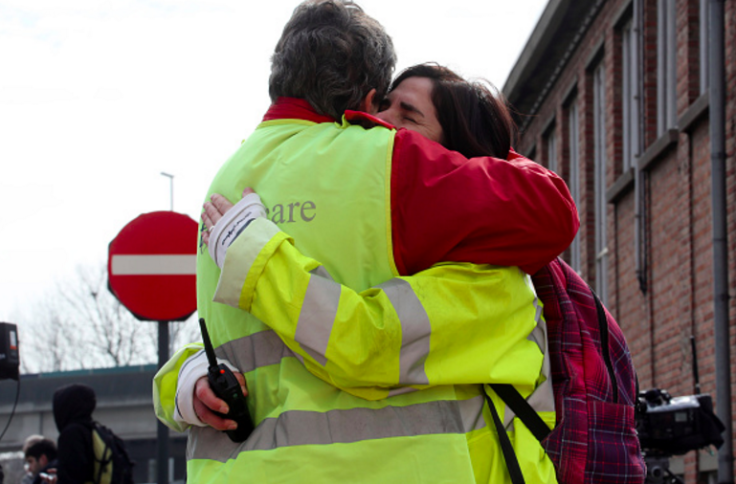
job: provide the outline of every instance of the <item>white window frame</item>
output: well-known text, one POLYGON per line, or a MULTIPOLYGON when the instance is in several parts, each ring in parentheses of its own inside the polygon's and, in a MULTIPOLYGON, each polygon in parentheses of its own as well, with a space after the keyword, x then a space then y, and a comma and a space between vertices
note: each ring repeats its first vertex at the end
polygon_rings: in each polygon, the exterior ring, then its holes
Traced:
POLYGON ((676 60, 677 56, 676 31, 676 0, 657 0, 657 12, 658 32, 657 36, 658 68, 657 74, 658 82, 658 112, 657 121, 658 135, 663 135, 665 131, 675 126, 676 122, 676 93, 677 77, 676 60))
POLYGON ((639 84, 638 39, 637 32, 632 19, 621 28, 622 52, 622 114, 623 126, 622 141, 623 147, 622 170, 626 173, 634 164, 636 159, 639 155, 640 136, 639 113, 639 84))
MULTIPOLYGON (((570 104, 568 108, 569 146, 569 185, 570 193, 577 208, 580 203, 580 170, 579 139, 580 133, 577 100, 573 100, 570 104)), ((578 231, 570 247, 570 266, 580 275, 582 267, 581 261, 580 233, 578 231)))
POLYGON ((594 139, 594 184, 595 236, 596 286, 596 291, 603 304, 607 303, 608 260, 607 233, 606 169, 606 89, 604 64, 602 63, 593 71, 593 117, 594 139))
POLYGON ((709 0, 700 0, 700 33, 699 37, 700 47, 700 94, 704 94, 709 88, 709 27, 710 23, 709 16, 709 0))
POLYGON ((558 173, 557 142, 556 129, 554 123, 547 132, 545 136, 545 140, 547 160, 547 168, 552 171, 558 173))

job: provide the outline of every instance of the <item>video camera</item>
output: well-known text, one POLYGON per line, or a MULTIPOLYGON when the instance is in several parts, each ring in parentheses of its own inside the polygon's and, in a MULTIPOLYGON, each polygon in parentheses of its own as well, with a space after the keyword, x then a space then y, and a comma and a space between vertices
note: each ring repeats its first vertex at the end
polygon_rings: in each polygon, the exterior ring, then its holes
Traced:
POLYGON ((18 346, 17 327, 15 324, 0 322, 0 380, 5 379, 10 379, 19 380, 19 353, 18 346))
POLYGON ((668 456, 679 455, 711 445, 719 447, 724 443, 721 434, 725 428, 723 424, 713 412, 713 403, 710 395, 702 394, 672 398, 666 390, 652 389, 639 393, 637 405, 636 425, 642 449, 649 456, 668 456))

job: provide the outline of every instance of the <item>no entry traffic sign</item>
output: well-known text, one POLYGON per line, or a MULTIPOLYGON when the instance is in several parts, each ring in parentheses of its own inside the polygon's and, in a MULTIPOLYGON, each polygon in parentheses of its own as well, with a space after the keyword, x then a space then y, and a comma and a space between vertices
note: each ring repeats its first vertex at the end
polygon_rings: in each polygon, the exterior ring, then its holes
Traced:
POLYGON ((198 224, 186 215, 168 211, 159 211, 141 215, 126 225, 109 245, 108 270, 109 289, 137 319, 151 321, 179 321, 187 319, 196 309, 196 263, 198 224))

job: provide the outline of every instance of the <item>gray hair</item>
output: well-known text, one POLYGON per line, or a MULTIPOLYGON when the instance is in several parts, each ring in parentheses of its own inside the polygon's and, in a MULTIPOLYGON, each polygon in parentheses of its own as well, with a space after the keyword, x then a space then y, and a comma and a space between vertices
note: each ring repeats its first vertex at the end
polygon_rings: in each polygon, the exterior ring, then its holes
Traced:
POLYGON ((339 120, 346 109, 358 109, 360 103, 371 90, 375 88, 377 101, 384 97, 388 89, 396 61, 396 57, 392 41, 381 25, 350 0, 307 0, 298 6, 286 26, 271 58, 272 63, 269 84, 269 93, 273 102, 280 96, 303 98, 320 113, 339 120))

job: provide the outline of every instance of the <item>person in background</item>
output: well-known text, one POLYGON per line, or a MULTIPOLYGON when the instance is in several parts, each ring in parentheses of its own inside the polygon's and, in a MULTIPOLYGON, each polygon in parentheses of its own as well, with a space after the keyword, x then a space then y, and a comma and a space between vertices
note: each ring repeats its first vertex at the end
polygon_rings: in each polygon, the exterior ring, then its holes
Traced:
POLYGON ((24 453, 27 472, 33 475, 32 484, 40 484, 44 482, 42 474, 47 473, 56 469, 58 464, 57 459, 57 445, 51 440, 42 437, 40 440, 34 440, 26 449, 24 453))
POLYGON ((55 423, 59 432, 58 443, 58 461, 57 472, 58 484, 81 484, 93 481, 94 471, 94 453, 92 432, 93 428, 92 413, 96 406, 96 394, 91 387, 81 384, 73 384, 56 389, 53 397, 53 411, 55 423))
MULTIPOLYGON (((24 455, 28 448, 35 443, 40 441, 44 439, 43 435, 34 434, 27 437, 24 442, 22 449, 24 455)), ((19 484, 32 484, 34 476, 30 471, 26 471, 19 484)))

